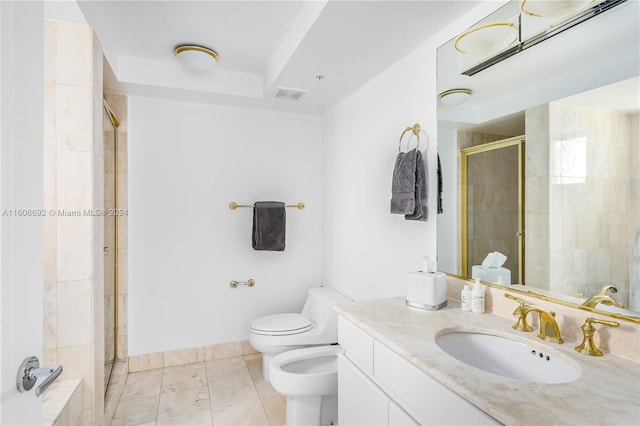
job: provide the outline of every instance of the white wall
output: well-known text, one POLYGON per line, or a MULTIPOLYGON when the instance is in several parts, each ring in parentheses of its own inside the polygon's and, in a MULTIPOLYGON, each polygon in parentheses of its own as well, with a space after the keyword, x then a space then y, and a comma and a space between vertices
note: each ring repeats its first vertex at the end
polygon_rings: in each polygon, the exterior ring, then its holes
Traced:
POLYGON ((137 97, 129 97, 129 289, 129 331, 130 355, 193 347, 246 339, 250 320, 273 312, 300 311, 306 295, 306 288, 321 285, 321 203, 321 118, 311 116, 137 97), (252 209, 229 210, 230 201, 249 204, 260 200, 279 200, 294 204, 302 200, 308 206, 303 210, 287 208, 287 238, 285 252, 260 252, 251 249, 252 209), (256 287, 231 289, 228 283, 232 280, 244 281, 250 278, 256 279, 256 287))
POLYGON ((436 35, 327 112, 323 120, 324 188, 324 253, 323 276, 325 282, 354 299, 363 299, 404 295, 407 272, 420 268, 422 256, 436 256, 436 157, 437 135, 436 108, 437 97, 436 80, 436 48, 501 5, 502 1, 487 0, 436 35), (398 152, 398 139, 403 130, 418 121, 429 136, 430 142, 427 155, 429 171, 429 218, 427 223, 407 221, 400 215, 390 215, 391 180, 395 157, 398 152))
POLYGON ((443 194, 442 198, 443 214, 438 216, 437 233, 438 261, 438 270, 460 274, 458 234, 459 213, 457 215, 458 197, 458 162, 457 131, 450 129, 439 129, 438 134, 438 152, 441 162, 443 185, 443 194))
MULTIPOLYGON (((330 110, 324 117, 324 219, 325 223, 324 244, 324 281, 352 298, 361 299, 400 295, 404 293, 407 272, 419 268, 422 255, 436 255, 435 167, 436 137, 435 100, 435 51, 426 45, 409 55, 330 110), (429 166, 429 217, 427 222, 406 221, 403 216, 390 214, 391 180, 400 135, 406 127, 420 123, 429 136, 428 162, 429 166)), ((427 145, 423 135, 421 149, 427 145)))
POLYGON ((499 6, 503 1, 487 0, 328 111, 323 118, 130 96, 129 125, 129 320, 130 355, 147 353, 247 339, 248 322, 261 315, 301 309, 306 288, 323 284, 333 286, 355 300, 404 294, 406 271, 419 268, 422 255, 436 256, 436 62, 436 48, 499 6), (401 215, 388 214, 392 173, 400 132, 419 121, 429 135, 430 220, 426 223, 405 221, 401 215), (308 203, 304 211, 288 209, 287 248, 284 253, 255 252, 251 248, 251 209, 228 210, 229 201, 244 203, 270 199, 308 203), (229 280, 257 279, 256 288, 229 289, 229 280))

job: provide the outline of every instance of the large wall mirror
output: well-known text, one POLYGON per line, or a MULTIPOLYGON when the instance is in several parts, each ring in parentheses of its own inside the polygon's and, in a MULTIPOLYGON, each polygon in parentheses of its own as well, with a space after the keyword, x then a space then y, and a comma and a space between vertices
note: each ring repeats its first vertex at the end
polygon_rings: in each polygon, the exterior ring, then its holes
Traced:
POLYGON ((557 1, 513 0, 438 49, 438 149, 443 175, 443 214, 438 215, 438 267, 444 272, 546 297, 640 322, 640 2, 631 0, 557 1))

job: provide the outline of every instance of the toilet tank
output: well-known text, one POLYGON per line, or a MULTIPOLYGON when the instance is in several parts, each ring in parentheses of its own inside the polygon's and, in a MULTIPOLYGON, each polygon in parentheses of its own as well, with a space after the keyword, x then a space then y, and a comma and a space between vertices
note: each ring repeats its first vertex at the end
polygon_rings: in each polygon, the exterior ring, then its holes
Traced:
POLYGON ((314 321, 318 326, 318 332, 329 339, 325 343, 332 343, 337 342, 337 314, 332 308, 332 304, 351 301, 351 299, 344 295, 328 287, 309 288, 307 299, 303 308, 302 313, 314 321))

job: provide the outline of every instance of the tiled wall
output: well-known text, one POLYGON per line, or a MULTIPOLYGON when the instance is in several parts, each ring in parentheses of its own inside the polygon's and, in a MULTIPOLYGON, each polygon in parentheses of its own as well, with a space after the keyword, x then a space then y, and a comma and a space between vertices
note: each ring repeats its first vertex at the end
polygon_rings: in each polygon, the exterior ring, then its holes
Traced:
POLYGON ((83 386, 81 423, 86 424, 98 424, 102 423, 103 407, 104 330, 103 323, 103 268, 102 263, 103 219, 86 211, 101 208, 103 202, 102 113, 102 50, 91 29, 85 26, 45 20, 45 51, 44 204, 49 213, 45 219, 44 240, 44 348, 43 365, 64 365, 62 379, 83 379, 83 386))
POLYGON ((605 283, 613 283, 619 289, 615 299, 620 303, 628 304, 629 280, 629 158, 628 117, 621 113, 579 107, 557 103, 527 111, 527 163, 526 198, 527 248, 527 283, 566 294, 580 293, 587 297, 594 295, 605 283), (542 228, 547 232, 533 232, 542 228))
POLYGON ((530 229, 549 230, 549 144, 549 107, 547 103, 527 110, 525 121, 526 133, 525 152, 525 224, 526 228, 525 249, 525 282, 529 285, 542 289, 549 289, 549 232, 529 232, 530 229))

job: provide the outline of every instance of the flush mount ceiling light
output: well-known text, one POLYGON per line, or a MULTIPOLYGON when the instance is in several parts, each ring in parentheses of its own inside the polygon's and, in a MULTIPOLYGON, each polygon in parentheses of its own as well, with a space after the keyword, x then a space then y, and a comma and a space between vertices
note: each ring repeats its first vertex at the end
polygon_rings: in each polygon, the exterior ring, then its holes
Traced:
POLYGON ((214 67, 218 60, 218 54, 211 49, 202 46, 192 45, 179 45, 174 50, 174 55, 178 60, 181 63, 188 69, 192 71, 200 72, 208 70, 214 67))
POLYGON ((458 36, 454 44, 455 49, 463 53, 467 53, 472 55, 478 59, 482 59, 499 52, 518 40, 518 30, 515 24, 508 22, 497 22, 470 29, 458 36))
POLYGON ((442 92, 439 96, 441 101, 444 105, 452 106, 461 104, 467 101, 472 94, 472 90, 468 89, 453 89, 442 92))

